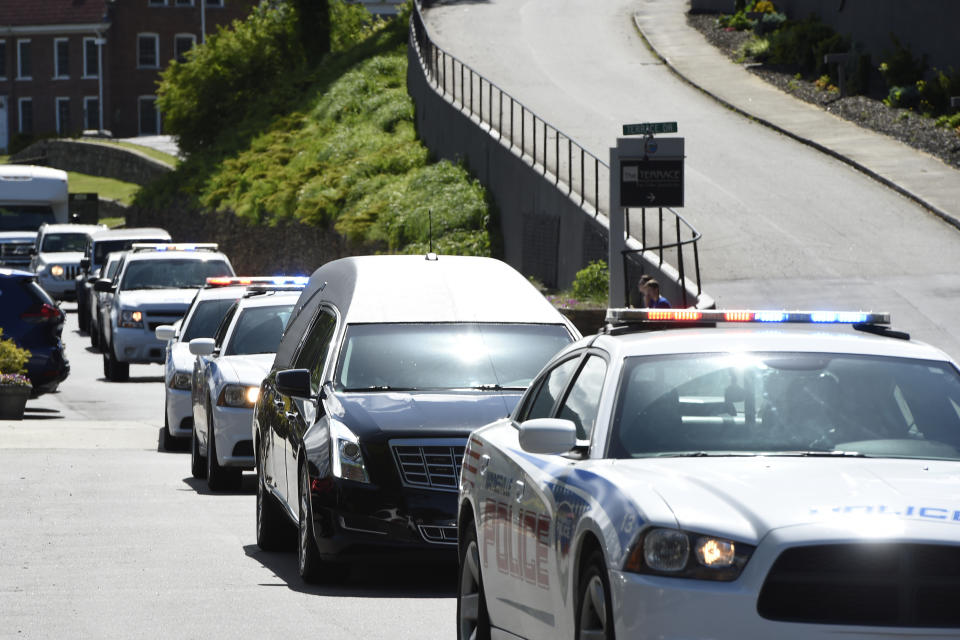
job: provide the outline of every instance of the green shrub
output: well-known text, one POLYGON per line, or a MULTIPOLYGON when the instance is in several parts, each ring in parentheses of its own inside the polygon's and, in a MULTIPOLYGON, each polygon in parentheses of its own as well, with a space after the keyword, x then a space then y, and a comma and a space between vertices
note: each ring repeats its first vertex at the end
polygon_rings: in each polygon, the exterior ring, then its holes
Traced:
POLYGON ((573 296, 580 300, 587 300, 601 302, 607 299, 609 291, 609 272, 606 262, 602 260, 591 261, 587 266, 576 273, 572 288, 573 296))
POLYGON ((901 87, 897 86, 890 87, 888 95, 883 101, 887 106, 895 108, 913 108, 919 105, 920 99, 920 94, 915 85, 901 87))
POLYGON ((824 68, 823 55, 828 53, 849 51, 849 40, 838 35, 828 26, 824 24, 814 15, 806 20, 799 22, 787 21, 782 28, 768 36, 769 44, 767 59, 769 63, 798 67, 805 72, 819 75, 824 68))
POLYGON ((916 60, 913 56, 909 46, 904 46, 892 32, 890 35, 894 48, 893 52, 885 52, 885 57, 879 69, 889 89, 896 86, 902 87, 912 85, 924 78, 927 66, 926 55, 916 60))
POLYGON ((21 374, 26 373, 25 366, 31 356, 31 351, 18 347, 13 339, 2 339, 3 330, 0 326, 0 374, 21 374))

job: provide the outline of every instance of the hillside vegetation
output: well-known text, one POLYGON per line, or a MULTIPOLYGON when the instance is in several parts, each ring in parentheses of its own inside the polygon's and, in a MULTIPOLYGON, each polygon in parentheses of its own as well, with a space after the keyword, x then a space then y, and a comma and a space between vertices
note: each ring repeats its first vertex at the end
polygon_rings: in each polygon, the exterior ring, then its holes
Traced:
POLYGON ((158 95, 167 130, 177 136, 187 157, 170 175, 138 193, 136 205, 151 208, 187 205, 212 210, 227 210, 250 221, 268 225, 292 220, 333 227, 355 245, 384 251, 418 253, 427 250, 432 235, 434 251, 474 255, 490 255, 489 208, 484 189, 460 167, 445 161, 434 162, 416 136, 413 104, 406 91, 406 51, 408 10, 392 20, 373 20, 364 8, 334 0, 330 7, 332 51, 314 65, 297 38, 297 13, 287 3, 256 8, 248 19, 218 33, 190 54, 184 64, 173 63, 164 74, 158 95))

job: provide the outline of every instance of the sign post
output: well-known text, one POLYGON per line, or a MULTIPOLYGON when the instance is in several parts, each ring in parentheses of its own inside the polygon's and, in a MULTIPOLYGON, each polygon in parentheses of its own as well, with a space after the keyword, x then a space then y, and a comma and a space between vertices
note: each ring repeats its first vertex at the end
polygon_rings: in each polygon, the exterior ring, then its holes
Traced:
POLYGON ((654 133, 673 133, 677 131, 677 122, 622 125, 624 135, 644 135, 644 138, 618 138, 616 147, 610 148, 610 202, 608 267, 610 275, 609 307, 626 307, 628 294, 626 260, 626 208, 641 208, 683 207, 684 202, 684 137, 654 139, 654 133))

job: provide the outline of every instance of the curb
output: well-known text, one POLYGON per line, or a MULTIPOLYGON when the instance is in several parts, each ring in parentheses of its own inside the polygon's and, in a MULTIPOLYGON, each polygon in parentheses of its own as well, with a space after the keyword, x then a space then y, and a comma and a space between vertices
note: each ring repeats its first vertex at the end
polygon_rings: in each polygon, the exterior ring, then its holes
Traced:
POLYGON ((725 107, 758 123, 844 163, 918 204, 960 230, 960 220, 925 200, 922 196, 916 194, 849 157, 819 143, 782 127, 735 104, 717 95, 713 92, 691 80, 677 69, 653 44, 644 32, 638 14, 633 14, 634 25, 645 46, 677 77, 725 107))

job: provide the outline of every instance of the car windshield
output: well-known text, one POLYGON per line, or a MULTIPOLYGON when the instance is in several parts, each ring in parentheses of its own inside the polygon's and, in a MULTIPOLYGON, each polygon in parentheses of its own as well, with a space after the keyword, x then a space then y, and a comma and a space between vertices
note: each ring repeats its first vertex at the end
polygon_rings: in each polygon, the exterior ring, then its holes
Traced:
POLYGON ((124 239, 104 240, 95 242, 93 250, 93 264, 98 265, 102 264, 109 253, 129 249, 134 242, 159 243, 167 242, 167 240, 162 238, 149 238, 137 239, 128 238, 124 239))
POLYGON ((142 260, 130 262, 126 267, 120 287, 121 290, 178 288, 197 288, 204 285, 207 277, 234 275, 227 264, 221 260, 166 259, 168 260, 142 260))
POLYGON ((36 231, 42 224, 55 222, 55 213, 50 205, 24 205, 0 204, 0 231, 8 231, 27 230, 36 231))
POLYGON ((960 375, 950 363, 889 357, 803 353, 714 353, 656 357, 630 357, 625 361, 609 443, 609 457, 769 454, 960 459, 960 375))
POLYGON ((363 324, 349 325, 336 378, 337 387, 346 391, 407 389, 525 389, 550 357, 571 341, 571 336, 564 326, 544 324, 507 324, 450 323, 446 324, 363 324))
POLYGON ((42 243, 41 252, 53 253, 58 252, 84 252, 89 235, 81 233, 52 233, 44 235, 42 243))
POLYGON ((293 308, 293 300, 289 304, 265 307, 250 307, 242 309, 237 319, 228 344, 223 355, 245 355, 265 353, 276 353, 285 326, 293 308))
POLYGON ((188 323, 181 338, 182 342, 188 342, 193 339, 202 337, 209 338, 213 337, 220 323, 230 308, 242 294, 242 290, 238 290, 236 297, 200 301, 190 316, 188 323))

